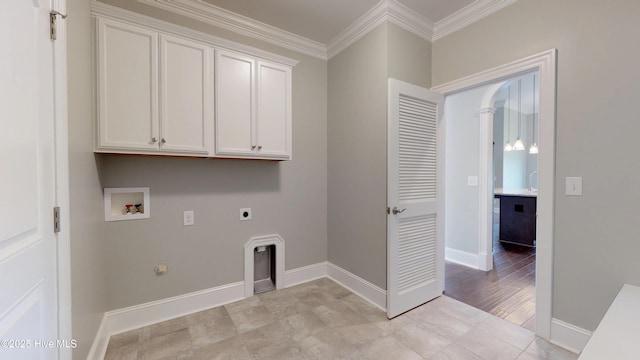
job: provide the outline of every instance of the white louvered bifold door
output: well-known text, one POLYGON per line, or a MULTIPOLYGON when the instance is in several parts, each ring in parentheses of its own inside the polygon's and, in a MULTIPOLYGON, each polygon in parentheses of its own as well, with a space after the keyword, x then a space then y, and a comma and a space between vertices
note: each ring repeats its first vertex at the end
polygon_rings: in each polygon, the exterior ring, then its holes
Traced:
POLYGON ((439 211, 441 190, 439 174, 439 138, 438 134, 444 99, 442 95, 414 85, 389 79, 388 128, 388 259, 387 316, 392 318, 441 295, 444 287, 443 242, 441 235, 443 221, 439 211))

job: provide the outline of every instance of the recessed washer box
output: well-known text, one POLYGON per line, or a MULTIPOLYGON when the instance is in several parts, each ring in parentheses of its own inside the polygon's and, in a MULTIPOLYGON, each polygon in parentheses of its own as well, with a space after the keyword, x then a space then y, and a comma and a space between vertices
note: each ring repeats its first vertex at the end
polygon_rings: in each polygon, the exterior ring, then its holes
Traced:
POLYGON ((138 187, 134 188, 104 188, 104 199, 105 221, 117 221, 143 219, 150 218, 150 196, 148 187, 138 187))

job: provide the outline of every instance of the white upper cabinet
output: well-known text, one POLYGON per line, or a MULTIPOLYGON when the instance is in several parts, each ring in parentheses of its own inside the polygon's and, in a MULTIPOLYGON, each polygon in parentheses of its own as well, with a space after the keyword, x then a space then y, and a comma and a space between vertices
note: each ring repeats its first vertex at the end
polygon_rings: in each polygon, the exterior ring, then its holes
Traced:
POLYGON ((96 17, 97 95, 97 133, 95 151, 109 153, 290 160, 292 153, 292 72, 293 60, 151 19, 133 23, 136 15, 124 13, 126 20, 120 21, 121 17, 96 17))
POLYGON ((197 153, 208 154, 213 140, 213 113, 212 109, 214 101, 212 85, 213 81, 213 74, 211 70, 213 63, 212 49, 202 44, 166 35, 160 35, 160 72, 161 114, 160 149, 164 151, 197 153))
POLYGON ((291 159, 292 149, 292 128, 291 101, 292 97, 291 90, 291 67, 269 62, 259 61, 257 69, 258 73, 257 118, 256 131, 256 149, 260 157, 291 159))
POLYGON ((143 28, 107 19, 98 19, 98 138, 97 151, 110 152, 207 156, 213 147, 213 50, 205 44, 163 34, 143 28))
POLYGON ((133 151, 140 150, 158 150, 158 36, 157 32, 109 20, 98 19, 98 44, 97 48, 98 66, 98 115, 99 119, 98 134, 98 148, 108 150, 128 149, 133 151))
POLYGON ((261 60, 228 51, 217 51, 216 60, 216 93, 217 97, 216 110, 216 156, 291 160, 291 67, 261 60))
POLYGON ((217 76, 216 83, 216 155, 225 156, 253 156, 255 152, 254 136, 255 108, 255 68, 256 62, 253 58, 236 53, 219 50, 216 54, 216 72, 217 76))

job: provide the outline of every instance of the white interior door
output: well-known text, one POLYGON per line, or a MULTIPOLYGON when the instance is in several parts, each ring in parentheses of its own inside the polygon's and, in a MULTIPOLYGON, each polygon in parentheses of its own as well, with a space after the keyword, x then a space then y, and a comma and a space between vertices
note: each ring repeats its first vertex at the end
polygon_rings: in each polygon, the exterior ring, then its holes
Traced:
POLYGON ((0 146, 0 311, 0 359, 58 359, 58 346, 44 346, 44 341, 56 341, 58 337, 56 238, 53 229, 53 209, 55 201, 55 165, 53 70, 53 43, 49 38, 49 24, 50 0, 4 0, 0 18, 0 102, 1 115, 0 146))
POLYGON ((438 133, 443 112, 444 96, 429 90, 393 79, 389 79, 388 122, 388 191, 388 247, 387 316, 392 318, 441 295, 444 289, 443 234, 443 213, 440 209, 442 189, 440 176, 441 156, 438 133))

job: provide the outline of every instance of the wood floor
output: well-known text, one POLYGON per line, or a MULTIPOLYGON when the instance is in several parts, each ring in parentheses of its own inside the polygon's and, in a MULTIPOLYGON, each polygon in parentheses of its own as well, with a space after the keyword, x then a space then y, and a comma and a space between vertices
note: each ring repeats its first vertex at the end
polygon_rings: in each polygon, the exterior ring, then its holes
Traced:
POLYGON ((493 271, 485 272, 446 261, 445 294, 453 298, 533 331, 535 331, 535 248, 500 243, 497 238, 499 224, 494 220, 494 267, 493 271))

